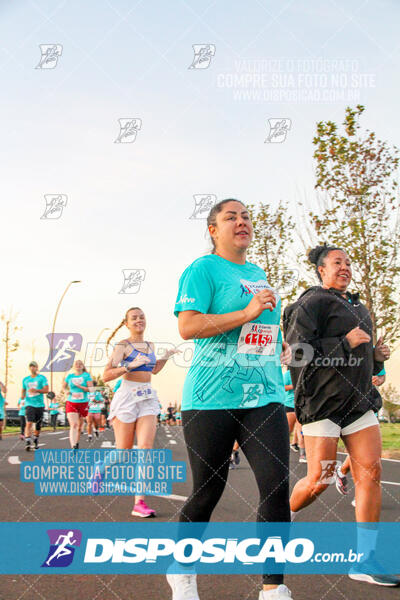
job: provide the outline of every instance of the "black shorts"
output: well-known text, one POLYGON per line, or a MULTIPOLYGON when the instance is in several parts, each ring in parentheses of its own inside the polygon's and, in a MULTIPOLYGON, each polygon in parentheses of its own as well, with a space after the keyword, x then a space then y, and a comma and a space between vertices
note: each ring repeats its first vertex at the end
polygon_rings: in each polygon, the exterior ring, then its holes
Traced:
POLYGON ((36 429, 38 432, 41 428, 44 410, 44 407, 40 407, 28 406, 30 405, 26 406, 25 413, 26 421, 29 422, 35 423, 36 427, 36 429))
POLYGON ((285 406, 285 409, 286 413, 293 413, 295 412, 294 407, 285 406))

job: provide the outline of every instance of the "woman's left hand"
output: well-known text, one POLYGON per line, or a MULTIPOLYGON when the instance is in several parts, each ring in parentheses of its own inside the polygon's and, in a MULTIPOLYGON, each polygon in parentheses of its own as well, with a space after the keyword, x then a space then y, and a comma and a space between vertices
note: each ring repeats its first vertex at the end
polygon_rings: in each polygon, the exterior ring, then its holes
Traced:
POLYGON ((383 362, 391 357, 390 356, 390 349, 388 345, 384 344, 383 337, 381 336, 378 340, 375 347, 374 352, 374 356, 376 361, 383 362))
POLYGON ((287 342, 283 341, 282 344, 282 351, 280 355, 280 360, 282 365, 288 365, 291 361, 292 357, 292 353, 290 345, 287 342))

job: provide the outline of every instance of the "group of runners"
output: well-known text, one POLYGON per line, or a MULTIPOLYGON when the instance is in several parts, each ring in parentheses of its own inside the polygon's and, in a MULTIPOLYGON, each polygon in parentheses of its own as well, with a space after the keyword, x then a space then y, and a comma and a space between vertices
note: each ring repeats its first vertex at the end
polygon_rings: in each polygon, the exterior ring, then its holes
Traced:
MULTIPOLYGON (((281 299, 278 291, 272 288, 263 269, 245 259, 253 234, 253 228, 247 207, 239 200, 229 199, 217 203, 209 213, 207 223, 213 247, 211 253, 195 260, 180 277, 175 309, 180 336, 185 340, 195 340, 193 360, 184 382, 181 410, 182 427, 192 473, 193 488, 179 515, 180 522, 208 522, 224 490, 230 467, 239 460, 239 446, 253 471, 259 491, 258 522, 290 522, 329 487, 323 476, 323 463, 336 461, 338 440, 342 438, 349 456, 345 464, 336 469, 339 492, 347 492, 346 474, 350 469, 355 485, 355 518, 358 523, 359 543, 367 560, 350 569, 352 579, 388 586, 399 586, 400 578, 390 575, 374 575, 377 528, 370 525, 379 521, 381 502, 381 437, 376 413, 382 405, 378 387, 390 350, 381 338, 374 345, 371 316, 357 294, 348 291, 352 279, 351 258, 344 249, 324 244, 313 249, 308 256, 315 269, 319 284, 304 291, 298 300, 285 308, 283 319, 284 341, 281 329, 281 299), (307 475, 297 482, 289 496, 289 466, 290 430, 296 434, 292 446, 307 465, 307 475)), ((135 439, 137 448, 153 448, 160 406, 157 394, 151 383, 151 376, 159 373, 176 350, 168 350, 161 359, 156 359, 154 343, 145 340, 146 317, 141 307, 131 307, 109 338, 108 344, 123 326, 130 334, 116 343, 103 375, 104 382, 119 381, 110 406, 109 421, 113 426, 116 449, 131 449, 135 439)), ((64 387, 69 390, 67 408, 72 448, 78 448, 81 419, 88 414, 88 395, 94 383, 81 361, 75 361, 73 373, 66 377, 64 387)), ((30 445, 31 426, 36 423, 33 442, 37 446, 41 400, 48 391, 47 380, 37 372, 37 363, 30 363, 31 376, 24 379, 23 397, 28 399, 26 406, 26 443, 30 445)), ((182 574, 168 573, 167 578, 174 600, 199 600, 195 573, 182 567, 182 574)), ((259 600, 286 600, 292 597, 282 574, 264 573, 259 600)), ((131 515, 143 517, 156 516, 143 497, 136 495, 131 515)))
MULTIPOLYGON (((101 390, 96 386, 81 360, 76 360, 71 373, 64 378, 62 389, 67 395, 65 411, 70 428, 69 432, 70 446, 75 450, 79 449, 80 437, 86 423, 89 444, 93 439, 93 432, 98 438, 99 431, 103 431, 107 424, 108 408, 109 403, 108 398, 104 397, 101 390)), ((37 361, 31 361, 29 365, 30 375, 23 378, 21 396, 18 402, 21 429, 20 438, 25 441, 25 450, 38 449, 40 432, 42 427, 44 412, 47 406, 50 418, 50 424, 54 431, 56 430, 58 415, 60 411, 60 405, 54 392, 50 391, 46 376, 39 372, 37 361)))

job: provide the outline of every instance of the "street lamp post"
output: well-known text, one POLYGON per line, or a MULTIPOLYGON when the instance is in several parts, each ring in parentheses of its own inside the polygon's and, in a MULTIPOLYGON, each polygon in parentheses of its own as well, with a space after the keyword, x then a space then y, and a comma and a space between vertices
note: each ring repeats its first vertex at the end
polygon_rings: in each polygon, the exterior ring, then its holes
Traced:
MULTIPOLYGON (((78 283, 82 282, 79 280, 75 280, 70 282, 67 286, 58 303, 53 322, 51 337, 50 351, 50 355, 52 359, 53 348, 54 336, 57 316, 62 302, 68 290, 72 284, 78 283)), ((50 391, 53 391, 53 372, 52 361, 51 359, 50 368, 50 391)))
POLYGON ((98 335, 94 345, 94 347, 91 354, 90 363, 90 368, 92 368, 93 364, 93 360, 97 345, 101 337, 104 332, 110 330, 110 328, 106 327, 107 328, 103 328, 98 335))

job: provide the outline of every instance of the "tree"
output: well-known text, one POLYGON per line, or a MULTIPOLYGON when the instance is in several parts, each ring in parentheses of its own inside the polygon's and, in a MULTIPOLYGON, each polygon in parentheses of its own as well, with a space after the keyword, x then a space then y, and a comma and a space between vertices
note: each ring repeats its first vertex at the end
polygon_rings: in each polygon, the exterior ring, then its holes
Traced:
POLYGON ((257 209, 252 205, 248 206, 249 213, 254 226, 254 235, 253 242, 249 250, 249 258, 261 266, 266 273, 269 284, 280 293, 283 302, 293 299, 296 293, 299 276, 299 272, 296 266, 296 259, 293 255, 292 247, 295 224, 293 219, 288 212, 288 205, 280 201, 276 210, 271 209, 270 205, 261 203, 257 209))
POLYGON ((359 104, 356 109, 346 108, 343 134, 339 134, 337 125, 331 121, 317 123, 317 134, 314 138, 317 182, 315 188, 327 192, 320 214, 308 213, 318 238, 345 249, 352 260, 354 282, 371 315, 375 342, 377 337, 377 330, 380 329, 386 340, 393 343, 400 338, 399 288, 400 276, 400 213, 395 173, 399 163, 398 149, 378 139, 374 133, 368 130, 362 134, 359 119, 365 109, 359 104))
POLYGON ((390 422, 393 418, 400 409, 400 393, 391 383, 382 387, 380 391, 382 398, 384 411, 386 412, 390 422))
POLYGON ((15 339, 16 333, 23 328, 15 324, 18 315, 17 313, 13 314, 12 307, 8 312, 8 315, 3 311, 0 317, 4 324, 4 336, 2 340, 5 345, 4 367, 5 375, 5 384, 6 389, 10 381, 12 384, 11 371, 13 365, 13 361, 10 355, 19 348, 19 341, 15 339))

